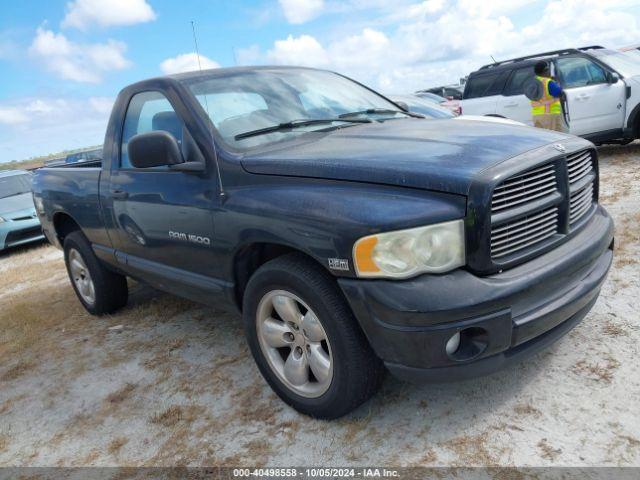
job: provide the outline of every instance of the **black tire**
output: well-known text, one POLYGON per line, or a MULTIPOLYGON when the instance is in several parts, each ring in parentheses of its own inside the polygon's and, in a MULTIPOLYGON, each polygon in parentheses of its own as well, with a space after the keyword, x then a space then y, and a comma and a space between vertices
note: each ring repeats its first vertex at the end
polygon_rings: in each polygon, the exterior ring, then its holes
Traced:
POLYGON ((285 402, 303 414, 322 419, 335 419, 350 412, 369 399, 378 390, 384 375, 384 367, 373 351, 334 279, 328 272, 302 254, 288 254, 268 262, 259 268, 249 280, 243 299, 243 315, 245 331, 252 354, 263 376, 278 396, 285 402), (264 296, 279 289, 292 293, 304 302, 313 311, 320 321, 331 349, 332 377, 326 391, 313 399, 302 396, 286 385, 270 365, 260 345, 257 323, 258 308, 264 296))
POLYGON ((70 282, 78 298, 86 310, 93 315, 101 315, 111 313, 126 305, 128 298, 128 290, 126 277, 105 268, 94 253, 89 242, 81 231, 76 231, 67 235, 64 241, 64 252, 65 262, 69 276, 70 282), (76 254, 72 252, 78 252, 85 265, 93 285, 94 295, 94 301, 90 302, 85 299, 79 290, 73 277, 70 261, 70 257, 76 254))

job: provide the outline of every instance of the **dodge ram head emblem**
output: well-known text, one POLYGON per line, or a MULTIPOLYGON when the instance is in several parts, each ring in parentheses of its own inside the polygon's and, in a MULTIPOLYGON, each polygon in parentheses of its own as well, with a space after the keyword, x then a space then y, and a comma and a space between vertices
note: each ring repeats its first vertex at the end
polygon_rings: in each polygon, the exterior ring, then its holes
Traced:
POLYGON ((554 148, 561 153, 565 153, 566 151, 566 147, 561 144, 554 144, 553 147, 554 148))

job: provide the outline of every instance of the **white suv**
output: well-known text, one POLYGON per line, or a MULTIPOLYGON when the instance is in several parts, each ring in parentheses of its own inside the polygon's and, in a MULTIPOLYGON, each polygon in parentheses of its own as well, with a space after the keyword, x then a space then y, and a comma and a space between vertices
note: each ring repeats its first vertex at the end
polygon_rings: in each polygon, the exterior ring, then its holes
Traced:
POLYGON ((552 72, 564 89, 566 101, 563 105, 571 133, 587 138, 597 143, 626 143, 640 137, 640 61, 631 55, 597 46, 572 49, 544 53, 490 64, 470 74, 466 84, 461 105, 463 114, 500 116, 532 125, 530 100, 523 94, 523 84, 534 75, 533 66, 542 59, 547 60, 551 65, 552 72))

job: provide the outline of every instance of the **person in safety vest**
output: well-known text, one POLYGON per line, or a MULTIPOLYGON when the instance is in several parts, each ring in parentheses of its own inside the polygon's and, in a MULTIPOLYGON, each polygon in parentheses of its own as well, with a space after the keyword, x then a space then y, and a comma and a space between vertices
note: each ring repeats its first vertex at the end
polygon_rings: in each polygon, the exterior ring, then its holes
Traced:
POLYGON ((563 132, 569 132, 564 120, 560 98, 562 93, 562 88, 559 83, 552 79, 549 64, 545 61, 540 61, 535 65, 534 70, 537 80, 541 83, 542 89, 542 94, 540 98, 536 100, 531 100, 532 116, 534 126, 538 128, 543 128, 563 132))

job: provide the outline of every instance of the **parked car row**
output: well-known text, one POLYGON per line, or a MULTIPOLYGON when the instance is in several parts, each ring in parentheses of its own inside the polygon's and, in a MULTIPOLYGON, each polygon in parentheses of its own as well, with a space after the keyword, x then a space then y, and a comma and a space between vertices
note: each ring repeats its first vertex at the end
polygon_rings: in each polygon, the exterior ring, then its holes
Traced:
POLYGON ((428 92, 416 92, 414 95, 441 106, 442 107, 447 109, 455 115, 461 115, 460 102, 458 99, 451 99, 445 98, 436 94, 428 92))
POLYGON ((86 150, 70 154, 63 158, 59 158, 51 160, 45 161, 45 166, 55 166, 67 164, 71 164, 85 162, 90 162, 97 161, 101 160, 102 156, 102 148, 98 148, 94 149, 86 150))
POLYGON ((499 123, 515 125, 524 125, 523 123, 505 118, 493 116, 467 115, 459 115, 451 112, 451 110, 431 101, 427 100, 421 95, 390 95, 389 98, 398 104, 406 107, 408 111, 420 114, 426 117, 436 119, 447 118, 459 120, 470 120, 499 123))
POLYGON ((567 49, 541 53, 488 64, 473 72, 467 77, 459 105, 460 113, 508 118, 532 126, 531 103, 524 93, 524 88, 527 81, 534 77, 534 65, 541 60, 549 62, 552 74, 564 88, 563 111, 570 133, 589 139, 596 143, 628 143, 640 137, 640 51, 636 45, 619 50, 608 49, 601 46, 590 46, 576 49, 567 49))
POLYGON ((0 173, 0 250, 44 239, 44 237, 34 205, 31 189, 33 174, 22 170, 13 170, 0 173))

